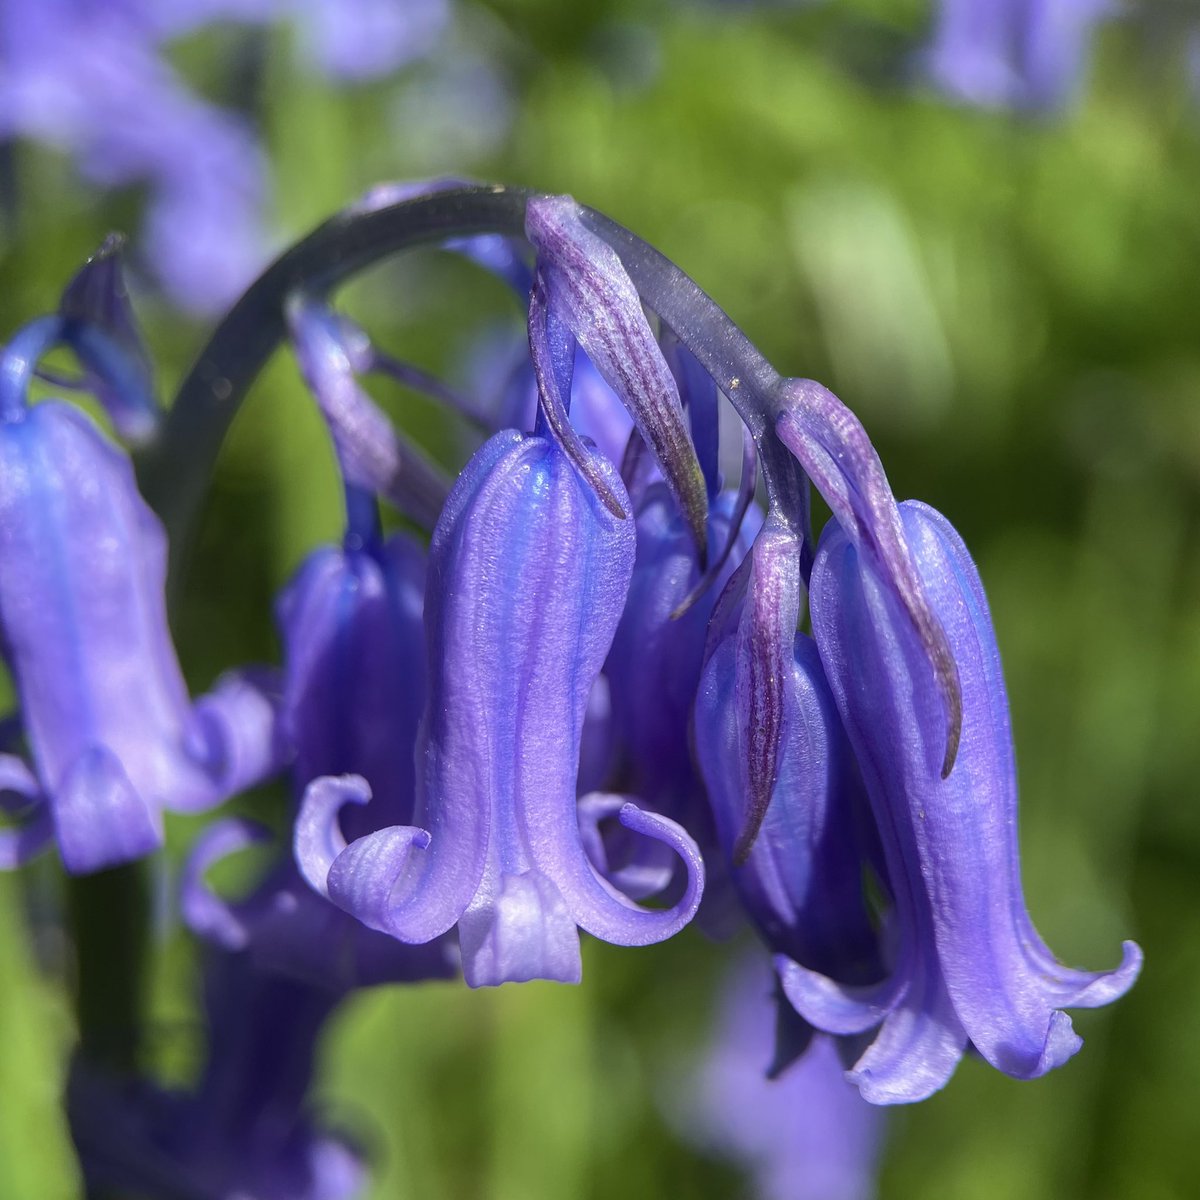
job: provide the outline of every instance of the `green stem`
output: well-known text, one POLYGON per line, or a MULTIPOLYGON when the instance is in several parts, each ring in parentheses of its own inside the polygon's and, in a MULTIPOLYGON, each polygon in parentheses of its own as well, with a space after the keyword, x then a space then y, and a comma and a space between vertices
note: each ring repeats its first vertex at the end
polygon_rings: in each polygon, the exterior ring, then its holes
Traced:
POLYGON ((149 866, 145 863, 134 863, 85 876, 68 879, 68 900, 77 954, 77 1008, 81 1050, 90 1062, 122 1072, 131 1072, 136 1065, 140 1040, 142 985, 149 940, 149 866))

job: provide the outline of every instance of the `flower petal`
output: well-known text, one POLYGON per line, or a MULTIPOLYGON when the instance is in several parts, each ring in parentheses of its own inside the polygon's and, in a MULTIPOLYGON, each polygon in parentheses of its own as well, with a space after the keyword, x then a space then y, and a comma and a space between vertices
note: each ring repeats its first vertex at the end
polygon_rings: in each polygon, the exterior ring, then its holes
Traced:
POLYGON ((180 882, 181 916, 193 932, 231 952, 243 950, 249 943, 251 935, 242 910, 244 906, 227 900, 212 890, 205 880, 205 874, 217 862, 240 851, 270 841, 270 833, 262 827, 240 818, 229 818, 213 823, 195 842, 185 862, 180 882))
POLYGON ((155 851, 162 845, 163 836, 160 817, 138 794, 115 755, 105 747, 95 746, 85 750, 68 769, 55 791, 51 806, 62 860, 68 871, 76 874, 87 873, 137 859, 155 851))

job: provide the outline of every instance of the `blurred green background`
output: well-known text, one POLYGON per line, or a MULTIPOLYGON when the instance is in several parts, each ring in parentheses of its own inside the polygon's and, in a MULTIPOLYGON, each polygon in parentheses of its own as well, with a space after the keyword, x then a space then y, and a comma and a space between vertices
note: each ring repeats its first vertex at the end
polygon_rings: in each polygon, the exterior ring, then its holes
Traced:
MULTIPOLYGON (((632 228, 692 273, 784 372, 821 379, 858 412, 876 442, 898 497, 920 496, 948 514, 972 547, 988 590, 1008 675, 1023 799, 1021 835, 1029 910, 1056 954, 1075 965, 1113 966, 1125 936, 1143 944, 1147 968, 1131 994, 1109 1009, 1073 1014, 1087 1046, 1064 1070, 1024 1085, 970 1060, 934 1099, 890 1115, 880 1195, 952 1200, 1195 1196, 1200 1172, 1195 1096, 1200 1077, 1200 505, 1200 97, 1189 87, 1180 46, 1131 19, 1100 28, 1081 97, 1062 112, 1022 116, 957 107, 893 69, 930 19, 919 2, 784 6, 499 0, 462 6, 460 27, 501 64, 513 100, 508 131, 482 146, 430 104, 420 69, 352 89, 303 70, 283 29, 265 34, 255 120, 271 156, 273 221, 282 240, 297 236, 376 181, 453 171, 575 195, 632 228)), ((663 1096, 703 1049, 729 951, 690 929, 670 944, 642 952, 586 943, 583 987, 525 985, 475 993, 451 984, 384 989, 350 999, 323 1044, 320 1095, 331 1116, 362 1134, 375 1155, 374 1197, 729 1197, 745 1190, 737 1172, 683 1144, 662 1113, 663 1096)), ((255 389, 226 446, 179 615, 180 655, 197 688, 236 661, 275 654, 269 603, 307 549, 338 532, 341 518, 329 449, 293 364, 281 355, 255 389)), ((70 947, 53 929, 62 883, 54 863, 0 879, 0 1197, 74 1196, 78 1182, 57 1099, 72 1039, 70 947)), ((0 234, 0 331, 52 308, 64 281, 111 227, 136 231, 141 196, 85 189, 60 154, 18 142, 9 164, 25 195, 0 234)), ((462 264, 424 252, 351 288, 346 300, 383 344, 465 382, 468 347, 484 321, 520 321, 501 289, 462 264)), ((183 1081, 199 1059, 195 947, 173 924, 170 873, 164 876, 149 1008, 151 1071, 183 1081)), ((167 397, 209 328, 146 294, 136 297, 167 397)), ((220 98, 224 57, 238 30, 198 31, 177 47, 176 64, 199 90, 220 98)), ((381 388, 379 397, 457 466, 467 443, 436 428, 428 406, 381 388)), ((201 825, 172 826, 171 865, 201 825)))

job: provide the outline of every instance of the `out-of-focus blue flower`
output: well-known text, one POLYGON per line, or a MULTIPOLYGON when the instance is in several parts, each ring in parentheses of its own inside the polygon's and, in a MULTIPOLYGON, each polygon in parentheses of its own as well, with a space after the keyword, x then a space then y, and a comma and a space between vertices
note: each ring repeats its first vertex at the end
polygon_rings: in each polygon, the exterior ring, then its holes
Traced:
POLYGON ((228 1200, 236 1196, 259 1200, 350 1200, 361 1193, 366 1174, 359 1153, 347 1142, 318 1128, 306 1102, 317 1038, 336 1001, 329 993, 259 973, 245 956, 220 954, 210 959, 205 978, 208 1049, 201 1078, 190 1090, 170 1091, 148 1082, 116 1078, 80 1059, 73 1066, 66 1099, 72 1134, 88 1186, 156 1200, 228 1200))
POLYGON ((262 215, 266 192, 265 162, 250 129, 232 114, 219 110, 192 94, 160 55, 154 33, 137 3, 91 3, 86 0, 38 0, 5 5, 0 14, 0 137, 25 137, 52 145, 70 155, 90 181, 104 187, 149 184, 147 257, 176 302, 195 311, 211 311, 232 299, 264 261, 269 244, 262 215))
MULTIPOLYGON (((364 922, 406 942, 423 943, 457 925, 465 978, 472 987, 538 978, 578 981, 580 973, 577 925, 616 944, 647 944, 672 935, 692 917, 702 891, 703 867, 694 844, 676 824, 625 803, 617 812, 622 825, 670 844, 688 863, 688 885, 679 903, 665 910, 643 910, 601 879, 585 854, 575 804, 584 714, 625 601, 634 554, 632 521, 612 515, 553 439, 508 431, 496 435, 474 456, 455 485, 433 536, 425 610, 430 690, 418 745, 418 799, 414 825, 385 828, 347 844, 336 818, 345 801, 366 801, 370 791, 360 778, 326 779, 310 787, 297 829, 297 856, 310 882, 364 922)), ((611 464, 593 450, 591 466, 619 498, 629 501, 611 464)))
POLYGON ((266 261, 273 244, 265 213, 269 187, 266 158, 249 123, 192 93, 163 56, 166 41, 213 21, 263 22, 296 21, 303 51, 321 70, 346 79, 382 76, 431 51, 449 22, 449 0, 193 0, 182 4, 130 0, 14 0, 0 8, 0 138, 23 137, 49 144, 71 156, 87 179, 100 187, 148 186, 145 258, 176 303, 194 312, 214 312, 236 297, 266 261))
MULTIPOLYGON (((21 331, 0 356, 0 633, 35 771, 14 789, 30 804, 33 833, 6 831, 5 837, 22 839, 20 849, 3 854, 12 866, 53 833, 68 871, 85 873, 145 855, 161 844, 161 810, 199 811, 210 807, 277 768, 271 684, 252 674, 230 677, 194 706, 190 703, 169 634, 165 606, 166 537, 160 523, 138 494, 130 462, 83 413, 59 401, 27 406, 28 381, 42 350, 59 338, 60 318, 48 318, 21 331)), ((23 768, 13 761, 14 780, 23 768)))
POLYGON ((981 106, 1032 109, 1055 108, 1070 99, 1080 84, 1095 27, 1118 10, 1113 0, 941 0, 933 42, 924 54, 924 65, 933 83, 954 97, 981 106))
POLYGON ((943 775, 943 708, 923 646, 891 587, 882 582, 836 523, 823 534, 810 582, 813 629, 828 680, 863 774, 883 847, 892 902, 891 974, 874 988, 849 986, 781 957, 776 961, 787 997, 814 1026, 841 1035, 879 1031, 850 1074, 865 1098, 880 1104, 920 1100, 945 1084, 969 1042, 995 1067, 1018 1078, 1033 1078, 1065 1062, 1082 1044, 1062 1008, 1101 1006, 1121 996, 1138 976, 1142 952, 1127 942, 1121 966, 1112 972, 1092 973, 1065 968, 1055 959, 1031 924, 1021 891, 1016 821, 1016 782, 1005 688, 987 604, 977 572, 960 538, 945 519, 923 504, 900 505, 903 528, 925 594, 946 635, 962 681, 963 735, 953 770, 943 775))
POLYGON ((876 1172, 883 1141, 884 1123, 882 1111, 864 1102, 847 1080, 833 1039, 817 1036, 801 1058, 775 1077, 767 1077, 772 1053, 772 975, 766 963, 755 958, 740 963, 728 981, 711 1050, 693 1079, 686 1098, 677 1099, 672 1115, 684 1136, 707 1154, 714 1152, 743 1166, 752 1175, 755 1200, 868 1200, 876 1194, 876 1172))

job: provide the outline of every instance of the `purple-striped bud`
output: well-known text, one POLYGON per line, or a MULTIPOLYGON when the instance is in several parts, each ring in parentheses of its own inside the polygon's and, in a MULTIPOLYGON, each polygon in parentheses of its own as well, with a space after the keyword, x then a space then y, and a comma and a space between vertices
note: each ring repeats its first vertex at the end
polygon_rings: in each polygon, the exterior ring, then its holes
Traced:
POLYGON ((883 579, 902 608, 917 635, 934 672, 942 699, 944 718, 942 773, 948 775, 953 766, 961 733, 961 687, 954 658, 942 628, 926 597, 902 526, 897 505, 880 460, 858 418, 839 399, 821 385, 810 380, 792 379, 781 382, 776 433, 802 466, 865 562, 883 579))
POLYGON ((1112 972, 1092 973, 1065 968, 1054 958, 1032 925, 1024 904, 1019 869, 1015 772, 1006 694, 991 620, 980 580, 962 541, 944 518, 923 504, 906 502, 899 511, 919 583, 957 664, 963 697, 962 738, 954 770, 943 778, 943 701, 923 643, 894 591, 836 523, 826 528, 810 581, 813 625, 824 668, 863 774, 884 849, 892 898, 895 954, 891 975, 875 988, 854 987, 777 959, 788 998, 814 1026, 843 1035, 880 1029, 850 1075, 866 1098, 879 1104, 920 1100, 945 1084, 969 1041, 990 1064, 1017 1078, 1033 1078, 1065 1062, 1082 1044, 1062 1008, 1101 1006, 1123 995, 1139 974, 1141 951, 1127 942, 1122 965, 1112 972))
MULTIPOLYGON (((719 843, 740 902, 771 951, 845 979, 865 983, 881 974, 879 947, 864 901, 863 880, 871 856, 865 797, 812 640, 796 631, 800 601, 800 540, 792 530, 769 518, 753 547, 743 597, 728 616, 716 619, 715 641, 695 701, 695 751, 707 791, 719 843)), ((810 1031, 781 1001, 775 1064, 781 1069, 806 1047, 810 1031)))
MULTIPOLYGON (((674 823, 626 804, 619 810, 621 824, 670 844, 690 865, 684 899, 668 910, 643 910, 600 879, 584 851, 575 804, 581 737, 590 694, 608 650, 624 603, 634 556, 633 522, 614 517, 553 440, 506 432, 494 436, 467 465, 447 503, 432 540, 425 613, 430 693, 418 745, 418 795, 415 825, 386 828, 346 845, 335 818, 344 801, 366 798, 360 779, 326 779, 310 787, 297 830, 297 855, 309 881, 367 924, 406 942, 427 942, 457 924, 465 978, 473 986, 540 978, 576 982, 580 974, 577 926, 618 944, 645 944, 667 938, 689 921, 699 901, 704 871, 694 844, 674 823)), ((621 481, 610 464, 594 453, 595 466, 622 497, 621 481)))
POLYGON ((546 196, 529 201, 525 230, 538 255, 538 270, 544 279, 549 312, 578 340, 597 369, 628 408, 641 435, 654 454, 689 526, 702 566, 705 561, 707 498, 704 476, 686 428, 678 388, 643 312, 640 297, 615 251, 582 224, 577 203, 568 196, 546 196))

